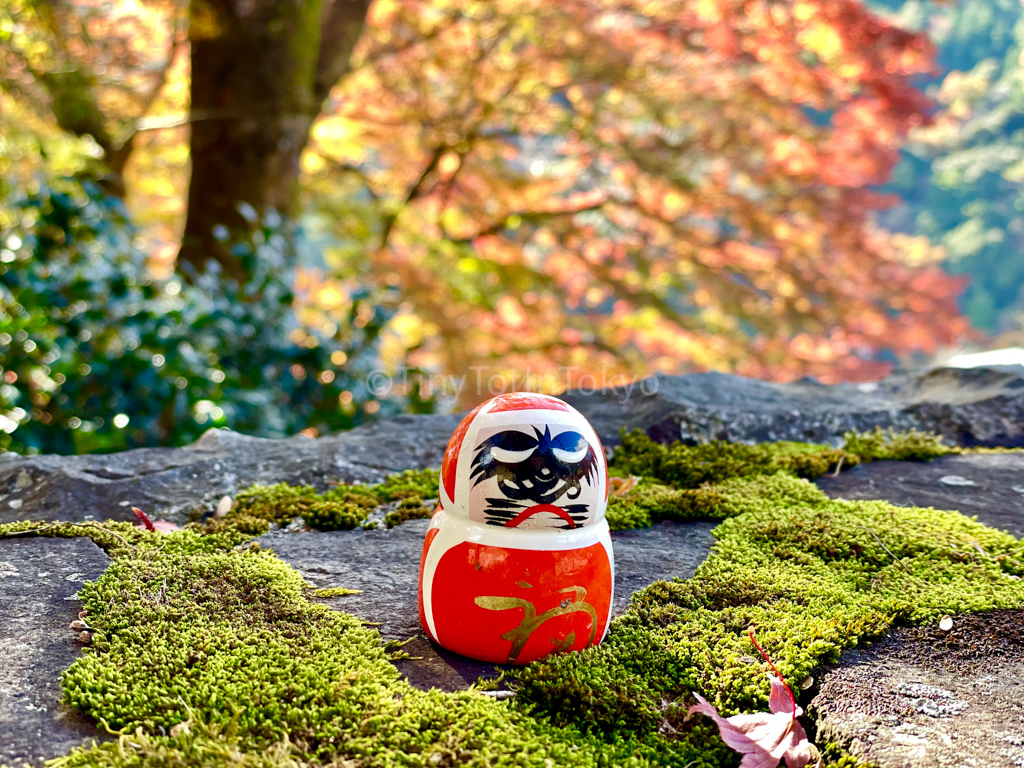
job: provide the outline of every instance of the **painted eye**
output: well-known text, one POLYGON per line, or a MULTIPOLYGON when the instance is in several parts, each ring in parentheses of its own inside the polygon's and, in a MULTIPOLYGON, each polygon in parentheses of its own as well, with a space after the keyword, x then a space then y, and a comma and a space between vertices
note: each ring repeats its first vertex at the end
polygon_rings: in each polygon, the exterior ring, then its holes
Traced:
POLYGON ((571 451, 559 448, 553 448, 552 452, 555 457, 564 463, 578 463, 586 456, 588 447, 585 443, 580 449, 571 451))
POLYGON ((530 457, 537 448, 534 447, 523 450, 513 450, 497 447, 491 447, 491 454, 494 459, 502 463, 508 464, 519 463, 530 457))
POLYGON ((551 441, 552 453, 557 459, 565 463, 577 463, 583 460, 587 453, 589 446, 586 440, 580 433, 573 431, 567 431, 558 435, 551 441))

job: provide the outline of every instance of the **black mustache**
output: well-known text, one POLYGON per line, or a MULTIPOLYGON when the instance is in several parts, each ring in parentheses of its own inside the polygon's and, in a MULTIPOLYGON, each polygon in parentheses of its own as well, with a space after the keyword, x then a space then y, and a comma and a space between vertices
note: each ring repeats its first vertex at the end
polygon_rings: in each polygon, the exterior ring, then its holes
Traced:
MULTIPOLYGON (((518 503, 502 498, 495 498, 487 497, 488 506, 484 512, 484 521, 486 525, 503 526, 533 504, 518 503)), ((588 504, 569 504, 559 507, 568 514, 577 527, 583 525, 588 517, 588 504)), ((560 529, 571 530, 572 526, 567 523, 562 523, 552 527, 560 529)))

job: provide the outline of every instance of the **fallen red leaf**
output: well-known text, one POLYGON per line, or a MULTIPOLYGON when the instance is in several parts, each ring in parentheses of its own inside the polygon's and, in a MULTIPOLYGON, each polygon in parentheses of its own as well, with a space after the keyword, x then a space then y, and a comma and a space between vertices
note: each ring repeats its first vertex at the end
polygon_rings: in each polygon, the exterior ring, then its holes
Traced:
POLYGON ((140 521, 136 527, 152 532, 160 531, 166 533, 181 530, 181 527, 173 523, 166 521, 153 521, 140 509, 134 506, 130 508, 140 521))
POLYGON ((149 531, 155 531, 155 527, 149 517, 139 508, 132 506, 131 510, 139 519, 142 522, 136 526, 141 527, 149 531))
MULTIPOLYGON (((769 712, 736 715, 728 718, 721 717, 716 708, 699 695, 695 694, 698 704, 690 708, 686 716, 687 721, 696 712, 714 719, 724 744, 742 755, 741 768, 775 768, 784 759, 788 768, 803 768, 818 757, 817 749, 809 742, 805 731, 797 719, 803 713, 790 689, 779 676, 768 674, 771 686, 769 698, 769 712)), ((752 628, 750 632, 751 642, 777 675, 777 670, 768 656, 757 643, 752 628)))
POLYGON ((773 675, 768 674, 771 684, 769 703, 770 712, 737 715, 727 718, 721 717, 716 708, 699 695, 695 694, 698 704, 690 708, 687 714, 687 720, 696 712, 711 717, 719 728, 721 737, 725 744, 742 755, 741 768, 775 768, 784 758, 788 768, 803 768, 817 757, 816 749, 811 745, 801 724, 795 719, 803 713, 801 708, 792 709, 783 683, 773 675))

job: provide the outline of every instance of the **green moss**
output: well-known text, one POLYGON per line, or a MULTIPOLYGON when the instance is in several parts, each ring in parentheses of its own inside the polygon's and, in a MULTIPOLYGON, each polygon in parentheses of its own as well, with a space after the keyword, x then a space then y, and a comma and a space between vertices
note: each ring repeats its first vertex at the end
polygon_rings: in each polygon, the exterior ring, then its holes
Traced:
POLYGON ((138 544, 146 539, 145 532, 126 522, 107 521, 102 523, 93 521, 85 523, 26 521, 17 521, 6 524, 0 524, 0 537, 9 538, 25 536, 42 536, 60 538, 88 537, 112 555, 133 551, 138 544))
POLYGON ((1012 447, 998 446, 992 447, 978 446, 968 447, 955 449, 958 453, 967 455, 974 454, 1017 454, 1024 453, 1024 447, 1012 447))
POLYGON ((833 470, 849 468, 863 462, 879 460, 925 460, 962 451, 958 448, 944 445, 940 436, 914 430, 898 433, 877 428, 871 433, 846 432, 844 448, 838 449, 823 445, 785 441, 767 444, 749 445, 718 441, 692 446, 678 442, 668 445, 654 442, 640 430, 622 435, 622 441, 613 454, 612 469, 617 474, 632 474, 654 478, 678 488, 696 488, 706 483, 716 483, 732 478, 760 475, 783 471, 811 480, 833 470))
POLYGON ((202 524, 201 529, 204 534, 211 535, 227 532, 245 534, 251 537, 258 536, 266 532, 269 528, 271 521, 264 517, 233 509, 224 519, 211 519, 202 524))
POLYGON ((439 470, 425 469, 423 470, 408 470, 390 475, 381 483, 371 487, 372 492, 384 501, 392 501, 414 497, 418 497, 422 499, 437 499, 439 486, 439 470))
POLYGON ((336 530, 349 530, 359 527, 366 517, 368 512, 368 508, 358 503, 326 501, 311 506, 302 516, 308 525, 314 528, 325 531, 336 530))
MULTIPOLYGON (((302 517, 308 526, 322 530, 346 530, 360 527, 372 510, 383 503, 401 501, 398 511, 385 517, 391 520, 389 528, 406 520, 431 516, 431 508, 424 513, 422 499, 437 498, 439 474, 436 470, 409 470, 390 475, 381 483, 374 485, 342 485, 325 492, 319 492, 311 486, 290 486, 286 484, 256 485, 240 493, 233 508, 223 520, 230 526, 247 519, 246 526, 255 533, 262 533, 272 523, 283 527, 297 517, 302 517), (261 530, 257 530, 261 524, 257 521, 266 521, 261 530)), ((206 529, 212 532, 218 529, 214 523, 206 529)))
POLYGON ((706 483, 716 483, 730 478, 772 473, 779 470, 790 472, 800 477, 817 477, 838 466, 841 459, 846 467, 856 465, 860 459, 852 453, 822 445, 790 442, 750 445, 718 441, 691 446, 678 442, 668 445, 655 442, 639 430, 622 435, 622 444, 616 447, 611 464, 618 473, 638 475, 656 479, 680 489, 694 489, 706 483))
POLYGON ((724 517, 727 513, 723 506, 724 498, 710 487, 678 490, 655 481, 646 480, 641 482, 627 493, 609 498, 606 517, 612 530, 621 530, 645 527, 664 520, 717 519, 724 517))
POLYGON ((88 765, 97 768, 143 768, 200 766, 204 768, 305 768, 308 764, 301 759, 301 752, 289 742, 280 742, 269 746, 264 750, 249 751, 233 729, 207 726, 201 723, 187 722, 176 729, 176 738, 169 739, 164 735, 147 733, 142 727, 131 733, 118 735, 114 748, 92 750, 84 753, 77 749, 69 756, 56 759, 47 763, 48 768, 66 768, 70 766, 88 765))
MULTIPOLYGON (((614 621, 606 643, 583 652, 549 657, 507 676, 518 696, 501 703, 474 690, 454 694, 418 691, 403 681, 378 633, 363 622, 315 603, 299 575, 269 552, 245 543, 273 523, 321 515, 330 525, 356 526, 380 502, 402 499, 393 521, 415 517, 437 476, 416 472, 377 486, 344 486, 318 495, 313 489, 272 486, 250 490, 226 517, 168 535, 143 532, 126 523, 0 525, 0 535, 90 536, 115 559, 106 573, 80 591, 95 638, 63 677, 65 700, 122 735, 110 743, 74 751, 60 766, 184 766, 427 765, 736 766, 738 761, 705 718, 682 719, 697 690, 727 713, 764 709, 767 693, 766 666, 755 660, 746 631, 751 626, 788 681, 798 680, 860 641, 881 635, 895 622, 931 621, 944 614, 1024 606, 1024 544, 956 513, 831 499, 800 477, 888 455, 923 457, 927 443, 897 435, 856 437, 845 451, 793 443, 771 446, 657 446, 634 435, 615 456, 619 470, 646 475, 633 490, 611 499, 608 517, 614 528, 625 528, 667 519, 720 518, 712 553, 691 580, 655 583, 633 597, 627 614, 614 621)), ((853 765, 837 751, 831 765, 853 765)))
MULTIPOLYGON (((472 691, 451 694, 413 689, 401 678, 377 632, 355 618, 307 601, 302 577, 270 553, 256 547, 228 548, 227 531, 205 536, 196 526, 168 535, 126 531, 123 523, 92 526, 34 526, 36 533, 47 535, 88 535, 107 542, 111 530, 131 535, 130 545, 112 545, 113 563, 99 579, 82 587, 81 598, 96 636, 63 678, 64 700, 116 733, 127 734, 113 742, 73 751, 61 766, 228 765, 278 766, 351 761, 359 765, 573 765, 647 765, 625 745, 610 745, 571 729, 553 726, 472 691)), ((0 537, 27 529, 20 524, 0 526, 0 537)))
MULTIPOLYGON (((749 477, 782 471, 804 478, 816 478, 832 470, 849 468, 865 461, 884 459, 927 459, 960 450, 942 445, 940 437, 922 432, 893 433, 876 429, 874 433, 848 433, 843 450, 809 443, 790 442, 750 445, 715 442, 695 446, 658 444, 638 430, 622 436, 622 444, 616 448, 610 468, 614 475, 639 475, 645 479, 634 491, 609 499, 608 520, 613 530, 643 527, 662 520, 719 519, 728 515, 716 493, 706 486, 739 477, 749 477)), ((422 500, 436 498, 440 473, 430 469, 396 472, 377 485, 343 485, 321 494, 309 486, 257 485, 241 493, 227 519, 256 535, 267 529, 261 521, 283 525, 300 516, 312 527, 324 530, 353 529, 363 524, 368 513, 380 503, 402 501, 398 508, 384 516, 388 529, 411 519, 429 518, 434 510, 422 500)), ((206 529, 217 531, 216 523, 206 529)))
MULTIPOLYGON (((261 520, 279 525, 285 525, 296 517, 302 517, 309 526, 323 530, 346 530, 359 527, 369 512, 382 502, 368 487, 356 485, 344 486, 320 494, 311 486, 291 486, 282 483, 274 485, 256 485, 238 495, 235 506, 224 518, 230 524, 238 520, 261 520)), ((254 524, 246 523, 251 527, 258 527, 254 524)))
POLYGON ((931 433, 914 430, 898 433, 890 429, 885 432, 877 426, 873 432, 865 433, 848 432, 845 436, 845 450, 858 455, 862 461, 889 460, 908 460, 923 461, 954 453, 960 453, 961 449, 943 444, 940 436, 931 433))
POLYGON ((385 526, 390 529, 407 521, 413 519, 428 519, 433 516, 434 509, 423 504, 422 499, 418 496, 410 496, 403 499, 395 510, 386 514, 385 519, 385 526))
POLYGON ((351 589, 342 587, 334 587, 332 588, 327 588, 315 589, 312 593, 313 596, 319 598, 328 598, 351 595, 354 594, 361 594, 362 590, 351 589))
POLYGON ((862 760, 850 754, 843 748, 839 745, 831 742, 824 745, 819 745, 819 751, 821 755, 821 762, 822 768, 879 768, 876 764, 862 760))

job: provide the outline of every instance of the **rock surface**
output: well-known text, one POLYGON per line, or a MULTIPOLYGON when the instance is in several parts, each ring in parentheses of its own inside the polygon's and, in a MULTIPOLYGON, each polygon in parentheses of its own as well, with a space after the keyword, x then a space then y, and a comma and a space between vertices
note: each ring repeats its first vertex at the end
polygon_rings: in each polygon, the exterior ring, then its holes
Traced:
POLYGON ((955 617, 953 628, 947 634, 936 627, 899 629, 872 647, 846 653, 838 666, 824 676, 819 692, 809 707, 809 714, 817 720, 817 744, 835 743, 863 761, 889 768, 915 768, 933 766, 1019 768, 1024 762, 1024 611, 998 611, 988 614, 955 617))
POLYGON ((927 463, 893 462, 876 462, 858 466, 835 477, 822 477, 816 482, 828 495, 852 499, 883 499, 898 505, 957 510, 995 528, 1007 531, 1019 538, 1024 538, 1024 453, 974 454, 943 457, 927 463))
POLYGON ((258 483, 311 484, 323 489, 329 481, 354 482, 378 482, 388 473, 409 468, 440 465, 443 450, 459 419, 455 415, 401 416, 324 438, 293 437, 288 439, 255 438, 226 430, 210 430, 194 443, 182 448, 151 448, 104 455, 18 457, 12 454, 0 454, 0 523, 21 519, 81 521, 91 519, 135 520, 129 506, 138 506, 156 518, 182 523, 191 509, 214 506, 219 498, 258 483))
MULTIPOLYGON (((887 768, 930 766, 987 766, 1024 767, 1024 611, 998 611, 987 615, 955 617, 953 629, 947 634, 936 628, 900 628, 875 646, 844 653, 838 666, 825 674, 809 712, 817 720, 818 744, 834 742, 864 761, 887 768)), ((878 462, 856 467, 835 477, 821 477, 816 483, 830 496, 854 499, 883 499, 899 505, 956 509, 988 525, 1024 537, 1024 453, 951 455, 927 463, 878 462)))
MULTIPOLYGON (((483 674, 493 673, 494 665, 474 662, 451 654, 429 642, 420 626, 417 609, 418 567, 428 520, 415 520, 390 530, 291 533, 273 532, 258 539, 262 547, 269 548, 318 588, 339 587, 362 590, 361 594, 322 599, 324 603, 368 621, 381 623, 377 628, 386 640, 416 639, 403 648, 416 659, 401 661, 398 666, 413 684, 425 688, 435 686, 449 691, 464 688, 483 674)), ((659 579, 688 578, 710 551, 712 522, 697 522, 683 524, 662 523, 648 529, 612 533, 616 568, 613 616, 625 611, 632 593, 659 579)))
POLYGON ((8 538, 0 541, 0 755, 0 765, 21 765, 27 762, 37 763, 60 756, 97 732, 90 722, 76 711, 61 705, 60 675, 75 660, 81 647, 69 625, 82 609, 75 593, 83 582, 97 578, 110 562, 107 556, 89 539, 8 538))
POLYGON ((783 385, 716 373, 653 377, 644 388, 605 390, 591 394, 569 393, 564 398, 588 416, 603 440, 614 443, 620 429, 643 429, 658 441, 704 442, 713 439, 736 441, 763 441, 792 440, 816 442, 837 442, 847 430, 867 431, 877 426, 904 429, 917 428, 941 433, 952 443, 968 446, 1024 446, 1024 377, 1001 370, 948 368, 895 374, 876 383, 824 385, 809 379, 783 385))
MULTIPOLYGON (((262 439, 214 429, 190 446, 174 449, 141 449, 108 455, 20 457, 0 454, 0 523, 18 519, 131 519, 130 505, 138 506, 158 517, 181 523, 192 508, 211 508, 219 498, 257 482, 325 485, 330 481, 378 481, 388 471, 439 465, 447 441, 459 419, 458 415, 401 416, 323 438, 262 439)), ((1024 446, 1024 378, 1009 373, 982 369, 942 369, 934 371, 896 374, 878 383, 825 386, 809 380, 780 385, 714 373, 650 379, 645 386, 588 394, 573 392, 565 397, 590 419, 606 444, 614 444, 621 428, 642 428, 658 439, 758 441, 788 439, 838 443, 845 430, 867 430, 876 426, 936 430, 960 445, 1024 446)))

